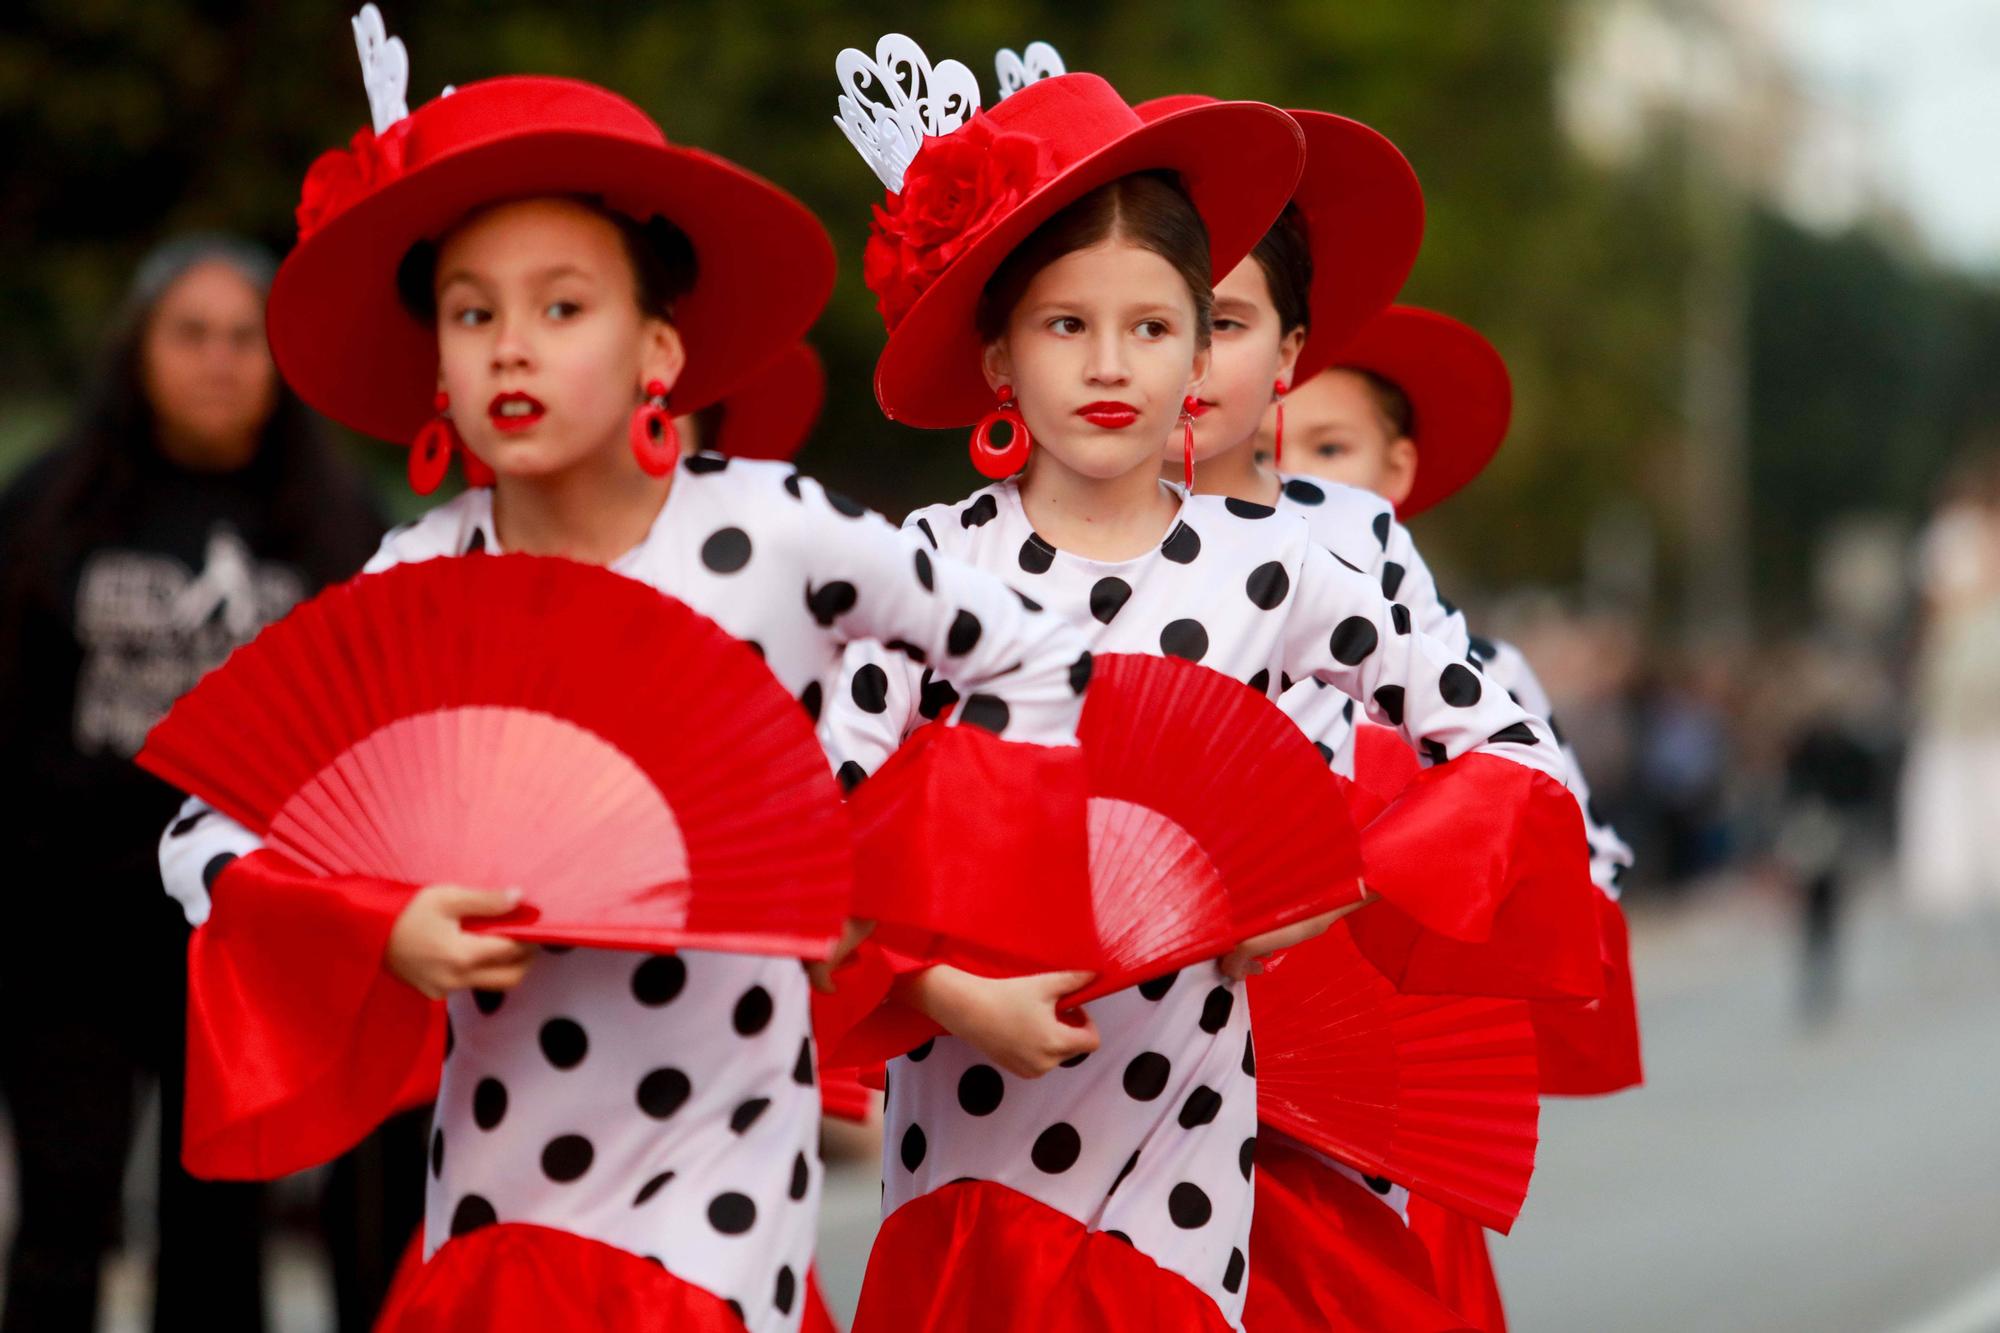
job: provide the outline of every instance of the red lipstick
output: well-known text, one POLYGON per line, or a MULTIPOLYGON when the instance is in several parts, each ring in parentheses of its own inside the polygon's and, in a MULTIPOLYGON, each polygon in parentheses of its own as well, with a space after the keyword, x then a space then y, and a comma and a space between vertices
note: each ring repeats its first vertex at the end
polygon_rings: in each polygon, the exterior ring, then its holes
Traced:
POLYGON ((545 407, 529 394, 519 391, 508 391, 495 396, 489 405, 489 419, 496 429, 505 432, 521 431, 539 422, 545 414, 545 407))
POLYGON ((1117 401, 1101 401, 1088 404, 1078 409, 1075 414, 1094 425, 1104 429, 1119 430, 1135 424, 1139 417, 1139 410, 1130 404, 1117 401))

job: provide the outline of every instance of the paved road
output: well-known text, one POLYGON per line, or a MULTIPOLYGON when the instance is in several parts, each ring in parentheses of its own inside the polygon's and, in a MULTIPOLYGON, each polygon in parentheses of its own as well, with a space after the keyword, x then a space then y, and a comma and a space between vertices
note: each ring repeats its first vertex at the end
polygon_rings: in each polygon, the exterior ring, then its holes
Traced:
MULTIPOLYGON (((1791 938, 1781 904, 1744 891, 1639 919, 1635 934, 1649 1057, 1649 1087, 1614 1099, 1549 1105, 1535 1190, 1516 1232, 1495 1249, 1517 1333, 1993 1333, 2000 1328, 2000 935, 1926 934, 1899 920, 1880 896, 1861 906, 1853 923, 1848 1004, 1830 1025, 1805 1033, 1792 1014, 1791 938)), ((821 1270, 836 1309, 852 1306, 878 1199, 874 1166, 859 1163, 834 1170, 825 1206, 821 1270)), ((279 1333, 318 1333, 330 1325, 324 1277, 308 1248, 288 1240, 278 1247, 279 1333)), ((145 1308, 141 1261, 127 1256, 113 1265, 105 1329, 140 1333, 145 1308)), ((0 1170, 0 1234, 11 1229, 9 1183, 0 1170)))

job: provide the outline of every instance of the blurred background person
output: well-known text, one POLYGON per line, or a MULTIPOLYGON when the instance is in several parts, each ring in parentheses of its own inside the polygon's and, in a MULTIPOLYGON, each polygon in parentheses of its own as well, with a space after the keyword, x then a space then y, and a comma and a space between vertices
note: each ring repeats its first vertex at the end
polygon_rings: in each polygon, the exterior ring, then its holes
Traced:
MULTIPOLYGON (((12 1125, 20 1214, 6 1268, 5 1333, 89 1331, 96 1326, 101 1262, 119 1236, 120 1189, 134 1129, 139 1075, 158 1078, 161 1101, 155 1329, 260 1330, 264 1326, 262 1186, 196 1181, 179 1167, 187 926, 159 885, 156 845, 179 797, 130 763, 152 724, 208 669, 302 599, 359 569, 381 531, 362 481, 331 449, 310 414, 279 382, 264 338, 263 303, 275 262, 261 249, 223 235, 190 235, 161 244, 140 266, 108 342, 98 380, 61 443, 25 469, 0 499, 0 807, 12 856, 8 906, 14 944, 0 973, 0 1088, 12 1125)), ((327 1199, 345 1304, 364 1304, 386 1281, 417 1208, 388 1200, 382 1182, 415 1178, 414 1169, 379 1172, 366 1153, 344 1166, 327 1199), (394 1236, 382 1235, 385 1210, 408 1215, 394 1236)), ((422 1129, 402 1128, 420 1155, 422 1129)))
POLYGON ((2000 915, 2000 448, 1976 452, 1956 468, 1918 546, 1918 574, 1923 616, 1917 655, 1909 761, 1901 790, 1900 879, 1908 901, 1920 913, 1949 920, 2000 915))

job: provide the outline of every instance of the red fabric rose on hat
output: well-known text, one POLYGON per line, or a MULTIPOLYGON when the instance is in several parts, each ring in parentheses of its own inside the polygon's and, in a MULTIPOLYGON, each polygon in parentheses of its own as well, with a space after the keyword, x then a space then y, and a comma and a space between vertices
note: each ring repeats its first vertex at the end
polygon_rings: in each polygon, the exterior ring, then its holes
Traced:
POLYGON ((1044 141, 1031 135, 993 132, 984 116, 977 116, 953 133, 926 140, 904 174, 903 190, 876 207, 863 259, 863 276, 887 328, 894 330, 918 299, 955 259, 1032 193, 1049 172, 1050 153, 1044 141))
POLYGON ((402 174, 404 142, 409 120, 399 120, 379 137, 366 125, 354 135, 347 149, 332 149, 319 156, 308 170, 295 215, 302 241, 365 196, 402 174))

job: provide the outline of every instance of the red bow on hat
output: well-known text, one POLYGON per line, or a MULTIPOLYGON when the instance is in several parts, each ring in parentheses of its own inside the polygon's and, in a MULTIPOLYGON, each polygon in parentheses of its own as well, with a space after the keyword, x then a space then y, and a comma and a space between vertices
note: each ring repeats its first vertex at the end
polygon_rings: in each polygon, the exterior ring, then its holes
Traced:
POLYGON ((865 285, 876 295, 878 310, 890 330, 954 259, 1033 192, 1053 173, 1053 157, 1045 138, 995 130, 986 116, 977 113, 957 133, 926 139, 906 171, 901 192, 889 195, 885 204, 876 206, 863 260, 865 285))
POLYGON ((358 130, 346 149, 331 149, 320 155, 308 170, 295 214, 301 242, 339 214, 381 186, 401 176, 404 169, 404 147, 410 120, 399 120, 379 136, 368 126, 358 130))

